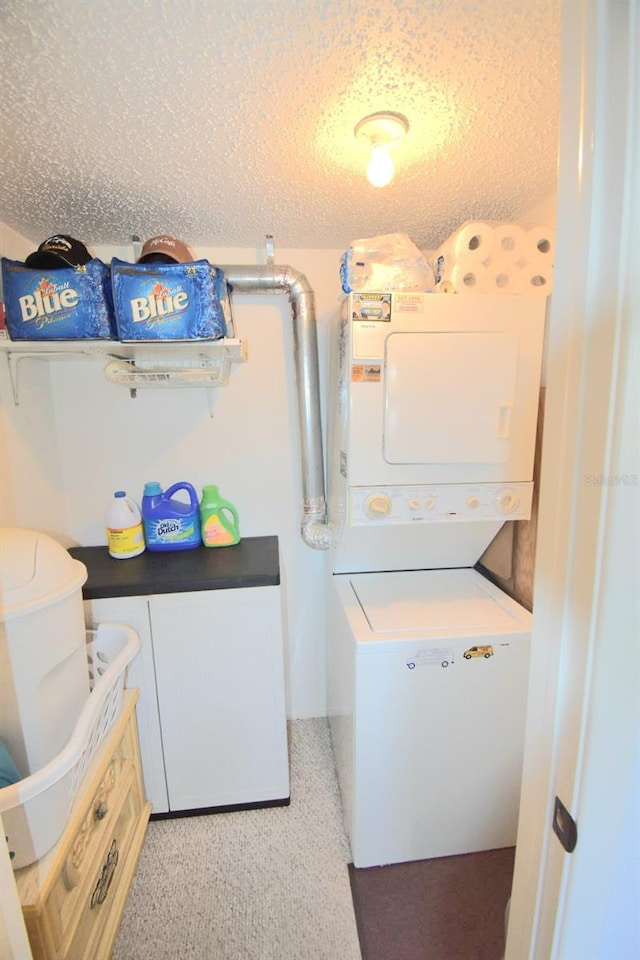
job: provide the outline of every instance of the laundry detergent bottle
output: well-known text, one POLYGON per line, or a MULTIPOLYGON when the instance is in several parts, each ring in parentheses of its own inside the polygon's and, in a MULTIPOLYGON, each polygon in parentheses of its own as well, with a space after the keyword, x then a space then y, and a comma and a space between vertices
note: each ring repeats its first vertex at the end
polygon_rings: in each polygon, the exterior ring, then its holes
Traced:
POLYGON ((151 551, 172 551, 197 548, 201 544, 199 509, 197 493, 191 484, 184 482, 174 484, 164 492, 158 482, 153 481, 145 484, 142 502, 142 518, 147 549, 151 551), (188 503, 175 496, 181 489, 187 492, 189 499, 188 503))
POLYGON ((142 553, 145 549, 145 542, 143 532, 143 527, 140 510, 137 504, 127 496, 125 491, 116 491, 107 511, 106 524, 108 551, 111 557, 121 559, 134 557, 142 553))
POLYGON ((200 515, 202 542, 207 547, 218 547, 236 545, 240 539, 238 515, 234 506, 229 502, 221 497, 217 485, 207 485, 203 487, 202 499, 200 505, 200 515))

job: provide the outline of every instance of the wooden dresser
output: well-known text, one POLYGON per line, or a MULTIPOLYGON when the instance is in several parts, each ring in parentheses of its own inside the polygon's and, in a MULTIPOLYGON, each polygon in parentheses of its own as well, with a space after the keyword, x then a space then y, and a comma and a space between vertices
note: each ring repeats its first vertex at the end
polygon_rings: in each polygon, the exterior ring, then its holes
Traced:
POLYGON ((34 960, 109 960, 144 838, 151 808, 144 795, 135 711, 138 690, 125 690, 121 714, 93 761, 80 796, 76 800, 67 828, 55 847, 40 860, 16 872, 15 877, 34 960))

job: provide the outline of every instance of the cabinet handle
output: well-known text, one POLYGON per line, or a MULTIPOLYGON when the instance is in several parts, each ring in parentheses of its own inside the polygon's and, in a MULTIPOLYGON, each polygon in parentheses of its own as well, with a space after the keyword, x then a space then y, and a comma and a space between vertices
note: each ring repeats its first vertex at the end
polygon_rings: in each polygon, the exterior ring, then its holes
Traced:
POLYGON ((102 801, 94 811, 94 815, 97 820, 100 821, 106 816, 108 811, 108 805, 102 801))
POLYGON ((91 897, 90 905, 91 909, 104 902, 108 893, 119 858, 116 839, 114 838, 95 888, 91 897))

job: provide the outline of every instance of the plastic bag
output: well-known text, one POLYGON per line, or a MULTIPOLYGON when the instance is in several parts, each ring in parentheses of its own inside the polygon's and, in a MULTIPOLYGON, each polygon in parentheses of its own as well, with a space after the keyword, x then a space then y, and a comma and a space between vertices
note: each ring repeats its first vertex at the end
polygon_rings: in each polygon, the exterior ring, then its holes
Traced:
POLYGON ((341 259, 341 279, 343 292, 349 293, 354 290, 365 291, 412 291, 427 292, 433 290, 435 285, 433 271, 427 259, 405 233, 393 233, 365 239, 354 240, 341 259))

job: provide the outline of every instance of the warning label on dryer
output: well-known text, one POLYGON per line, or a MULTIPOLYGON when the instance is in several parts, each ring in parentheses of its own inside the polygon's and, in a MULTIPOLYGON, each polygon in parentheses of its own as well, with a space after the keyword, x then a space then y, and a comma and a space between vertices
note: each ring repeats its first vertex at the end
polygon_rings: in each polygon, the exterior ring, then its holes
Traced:
POLYGON ((381 365, 354 364, 351 369, 351 382, 379 382, 381 378, 381 365))

